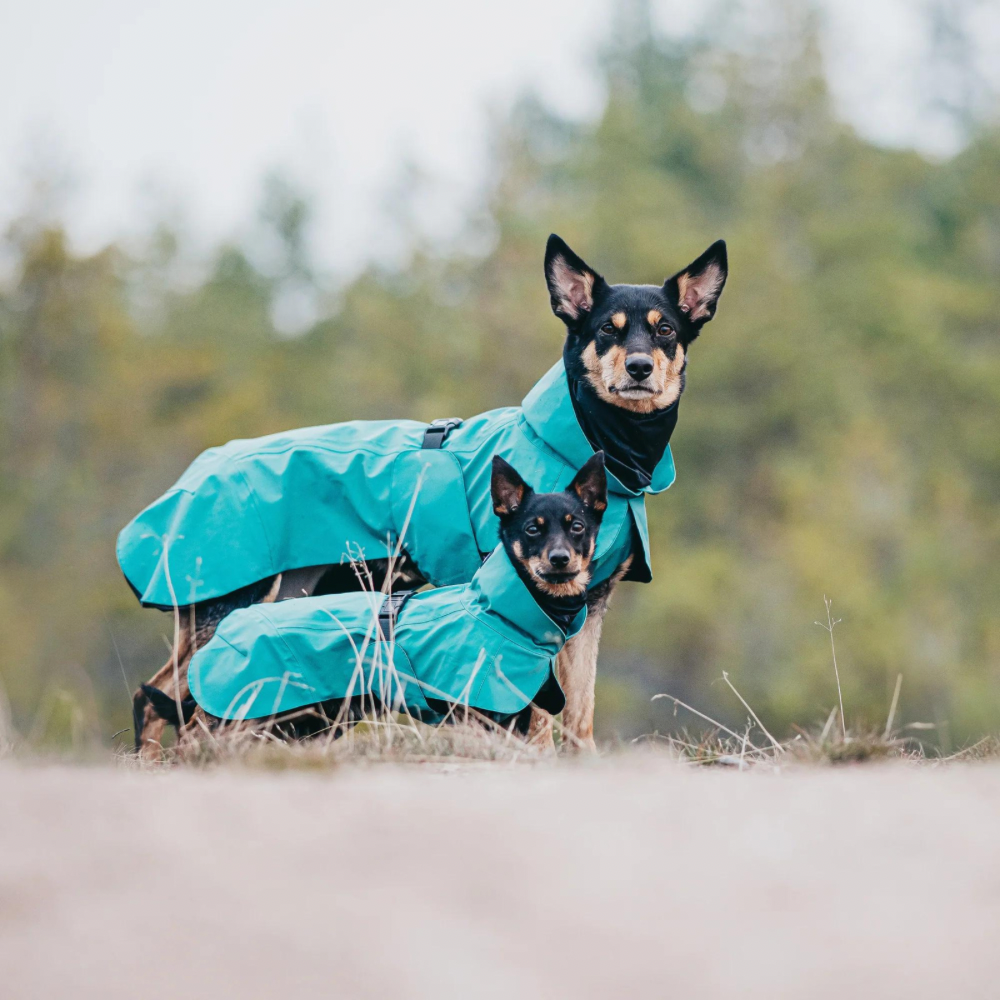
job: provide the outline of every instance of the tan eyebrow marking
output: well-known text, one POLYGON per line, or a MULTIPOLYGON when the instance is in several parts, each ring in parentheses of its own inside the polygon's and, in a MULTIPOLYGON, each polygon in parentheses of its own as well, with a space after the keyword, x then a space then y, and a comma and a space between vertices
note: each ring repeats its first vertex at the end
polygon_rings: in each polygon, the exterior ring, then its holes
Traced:
POLYGON ((625 312, 616 312, 611 317, 611 322, 616 328, 621 329, 626 325, 627 318, 625 312))
POLYGON ((573 515, 571 514, 566 514, 563 520, 567 523, 571 523, 573 519, 573 515))
POLYGON ((655 327, 662 319, 662 314, 659 310, 651 309, 647 315, 647 319, 650 325, 655 327))
POLYGON ((536 522, 539 526, 544 526, 545 522, 545 520, 543 517, 540 516, 535 518, 536 522))

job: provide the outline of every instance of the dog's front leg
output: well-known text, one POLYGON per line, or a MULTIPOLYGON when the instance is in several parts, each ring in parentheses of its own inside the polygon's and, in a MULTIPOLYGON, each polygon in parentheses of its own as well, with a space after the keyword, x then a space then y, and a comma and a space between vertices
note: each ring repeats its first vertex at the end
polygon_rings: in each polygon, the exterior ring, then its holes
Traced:
MULTIPOLYGON (((588 617, 581 631, 566 642, 556 659, 556 674, 565 696, 565 705, 562 712, 562 743, 564 748, 573 751, 594 751, 593 727, 597 655, 603 620, 607 605, 607 595, 603 592, 594 599, 588 600, 588 617)), ((554 720, 551 714, 533 705, 528 734, 529 743, 543 749, 554 748, 553 728, 554 720)))
POLYGON ((592 588, 587 599, 587 619, 579 633, 568 641, 557 657, 557 674, 566 699, 562 715, 563 745, 571 751, 596 751, 593 735, 596 675, 598 651, 604 618, 614 589, 627 573, 631 562, 630 556, 609 580, 592 588))
POLYGON ((571 751, 596 751, 593 732, 596 671, 598 649, 606 603, 602 601, 592 609, 588 608, 588 617, 581 631, 566 643, 557 658, 557 672, 566 700, 562 715, 562 739, 564 748, 571 751))

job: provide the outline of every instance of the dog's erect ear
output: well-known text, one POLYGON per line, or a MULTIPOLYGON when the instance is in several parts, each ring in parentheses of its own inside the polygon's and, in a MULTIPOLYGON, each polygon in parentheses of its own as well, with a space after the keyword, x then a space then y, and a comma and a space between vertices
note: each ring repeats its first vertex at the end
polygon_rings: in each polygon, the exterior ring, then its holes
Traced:
POLYGON ((561 238, 552 233, 547 242, 544 270, 554 313, 565 322, 575 322, 582 315, 591 311, 595 300, 605 286, 604 279, 573 252, 561 238))
POLYGON ((531 491, 517 471, 499 455, 494 455, 492 463, 491 494, 494 512, 499 516, 503 517, 514 513, 522 504, 531 491))
POLYGON ((578 472, 571 483, 568 489, 576 494, 586 507, 590 508, 599 519, 602 515, 607 506, 607 481, 605 469, 604 451, 597 451, 578 472))
POLYGON ((713 244, 691 264, 666 281, 664 285, 666 292, 676 298, 679 309, 698 327, 712 318, 728 275, 728 265, 726 245, 722 239, 713 244))

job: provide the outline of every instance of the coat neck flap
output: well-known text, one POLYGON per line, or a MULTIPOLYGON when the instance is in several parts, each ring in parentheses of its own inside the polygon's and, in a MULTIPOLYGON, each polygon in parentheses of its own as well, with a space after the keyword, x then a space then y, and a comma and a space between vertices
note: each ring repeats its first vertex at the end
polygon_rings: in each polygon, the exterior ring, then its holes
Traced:
MULTIPOLYGON (((594 452, 578 422, 571 398, 564 364, 560 359, 536 384, 524 399, 522 409, 525 419, 532 429, 545 444, 560 455, 574 468, 581 468, 594 452)), ((626 497, 637 497, 644 493, 656 494, 671 487, 676 474, 669 444, 654 471, 651 484, 639 492, 628 489, 612 473, 608 473, 608 489, 626 497)))
POLYGON ((471 581, 472 604, 502 619, 506 626, 526 635, 538 646, 549 649, 553 656, 559 651, 567 639, 580 631, 586 619, 586 606, 574 619, 568 633, 564 635, 559 627, 541 608, 511 562, 501 543, 487 558, 471 581))

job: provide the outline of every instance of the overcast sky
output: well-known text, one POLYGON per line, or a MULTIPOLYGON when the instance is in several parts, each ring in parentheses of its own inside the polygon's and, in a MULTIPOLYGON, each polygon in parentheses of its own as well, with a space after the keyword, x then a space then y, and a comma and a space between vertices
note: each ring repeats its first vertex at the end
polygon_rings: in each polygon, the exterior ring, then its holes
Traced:
MULTIPOLYGON (((57 164, 75 180, 63 211, 78 247, 89 249, 148 226, 150 219, 182 208, 186 227, 204 241, 237 234, 258 200, 262 175, 280 166, 314 193, 319 210, 317 249, 325 266, 345 270, 378 253, 388 189, 409 157, 439 178, 444 219, 472 193, 484 170, 486 110, 501 109, 529 86, 565 115, 595 114, 602 100, 591 58, 610 22, 609 0, 421 0, 351 3, 311 0, 0 0, 0 227, 26 205, 25 181, 40 164, 57 164)), ((910 0, 831 0, 828 51, 834 87, 845 113, 868 133, 889 142, 916 142, 933 152, 947 148, 949 138, 918 119, 912 90, 924 42, 910 0)), ((686 31, 700 9, 688 0, 659 0, 655 18, 663 31, 686 31)), ((1000 49, 994 36, 983 43, 1000 64, 1000 49)))

